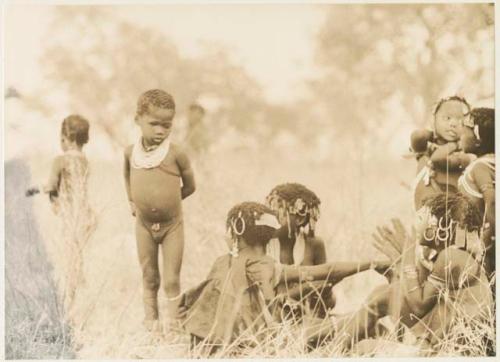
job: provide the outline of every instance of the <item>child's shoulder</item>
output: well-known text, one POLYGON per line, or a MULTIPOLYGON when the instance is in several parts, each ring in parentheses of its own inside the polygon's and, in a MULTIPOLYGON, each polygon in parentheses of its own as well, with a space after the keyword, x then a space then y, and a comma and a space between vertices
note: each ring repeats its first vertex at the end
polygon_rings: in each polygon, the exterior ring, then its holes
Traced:
POLYGON ((171 142, 170 145, 170 149, 177 155, 181 154, 184 155, 186 154, 185 148, 178 143, 171 142))
POLYGON ((494 175, 495 171, 495 159, 493 158, 485 158, 481 157, 476 159, 471 163, 470 163, 466 171, 468 173, 473 175, 478 174, 482 174, 489 173, 493 172, 494 175))

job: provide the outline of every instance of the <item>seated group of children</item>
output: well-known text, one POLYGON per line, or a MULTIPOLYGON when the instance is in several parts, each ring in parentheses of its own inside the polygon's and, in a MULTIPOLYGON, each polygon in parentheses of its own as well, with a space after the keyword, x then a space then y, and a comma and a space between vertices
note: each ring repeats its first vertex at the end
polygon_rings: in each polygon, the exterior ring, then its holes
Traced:
MULTIPOLYGON (((436 295, 449 280, 464 289, 483 279, 482 250, 486 249, 487 273, 494 271, 494 110, 481 108, 472 110, 463 98, 451 97, 440 101, 434 113, 435 126, 433 131, 417 131, 412 136, 412 146, 419 162, 419 173, 415 188, 415 200, 420 228, 415 239, 409 238, 400 224, 395 222, 395 230, 379 228, 375 244, 390 260, 386 261, 326 263, 325 245, 315 234, 315 226, 319 218, 320 199, 313 192, 300 184, 288 183, 276 186, 269 194, 264 203, 244 202, 236 205, 228 213, 226 224, 229 252, 215 261, 206 279, 193 289, 181 294, 179 279, 184 245, 183 220, 181 201, 195 191, 194 175, 187 154, 169 140, 175 113, 175 103, 172 96, 160 89, 146 91, 139 97, 135 120, 143 136, 125 151, 124 177, 132 214, 136 217, 136 236, 139 260, 142 271, 145 326, 151 331, 159 328, 158 292, 161 285, 168 299, 167 320, 180 320, 183 327, 192 337, 193 345, 202 341, 214 350, 250 335, 257 339, 268 334, 282 320, 301 321, 303 313, 312 313, 320 322, 310 326, 308 333, 311 343, 320 343, 341 333, 345 347, 349 348, 354 340, 370 336, 377 319, 394 311, 394 290, 404 290, 397 309, 403 323, 411 327, 439 305, 436 295), (328 312, 335 304, 330 288, 345 277, 371 268, 394 277, 389 285, 377 289, 358 312, 345 318, 332 319, 328 312), (279 261, 268 255, 267 246, 273 238, 279 244, 279 261), (442 273, 449 263, 456 265, 460 282, 442 273), (448 247, 459 242, 465 245, 449 254, 448 247), (160 277, 158 254, 161 248, 163 259, 163 269, 160 277), (462 270, 476 270, 469 274, 464 285, 462 270), (419 253, 416 266, 414 254, 406 253, 406 249, 419 253), (473 241, 486 247, 473 249, 473 241), (401 274, 393 265, 402 265, 401 274), (455 193, 459 189, 470 198, 455 193)), ((89 129, 79 122, 65 120, 62 134, 64 159, 80 154, 89 129)), ((54 168, 50 184, 42 188, 56 202, 68 168, 62 167, 54 168)), ((42 190, 34 188, 28 194, 42 190)), ((432 319, 425 325, 432 325, 432 319)))

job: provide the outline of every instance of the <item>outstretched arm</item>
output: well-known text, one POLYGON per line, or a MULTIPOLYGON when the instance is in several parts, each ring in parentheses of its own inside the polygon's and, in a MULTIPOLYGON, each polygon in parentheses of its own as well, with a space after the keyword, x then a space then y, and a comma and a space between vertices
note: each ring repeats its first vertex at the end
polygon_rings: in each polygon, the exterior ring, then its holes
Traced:
POLYGON ((194 173, 191 167, 190 162, 187 156, 183 151, 179 151, 177 158, 177 162, 181 175, 182 183, 181 196, 183 200, 194 193, 196 188, 195 183, 194 173))
POLYGON ((309 282, 317 280, 325 281, 334 284, 338 283, 346 277, 372 268, 381 273, 385 272, 391 266, 391 262, 387 261, 363 262, 339 262, 310 266, 282 265, 273 260, 267 259, 247 260, 246 267, 247 276, 251 281, 259 284, 263 284, 269 281, 272 275, 276 275, 276 284, 299 282, 304 281, 309 282))
POLYGON ((373 268, 379 272, 384 273, 390 266, 390 261, 375 261, 373 262, 335 262, 311 266, 302 266, 284 265, 280 278, 280 282, 284 282, 288 283, 303 280, 311 281, 316 280, 323 280, 331 282, 335 284, 347 277, 360 272, 373 268))

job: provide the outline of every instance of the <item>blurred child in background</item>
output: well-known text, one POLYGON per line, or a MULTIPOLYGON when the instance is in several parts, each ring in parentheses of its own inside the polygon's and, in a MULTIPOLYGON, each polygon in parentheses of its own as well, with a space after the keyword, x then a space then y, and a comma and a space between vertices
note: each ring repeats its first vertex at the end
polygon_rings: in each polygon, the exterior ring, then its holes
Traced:
POLYGON ((162 90, 152 89, 139 96, 135 120, 141 130, 142 136, 136 143, 126 148, 124 170, 126 189, 133 215, 136 216, 136 234, 138 254, 143 276, 143 296, 145 312, 145 327, 150 330, 159 328, 158 293, 160 285, 160 274, 158 262, 158 252, 160 248, 163 256, 163 288, 167 296, 168 304, 167 314, 171 322, 176 317, 178 304, 180 300, 180 272, 182 263, 184 244, 183 217, 181 201, 190 195, 195 191, 194 175, 187 156, 178 145, 171 143, 169 139, 175 114, 175 102, 171 95, 162 90))
POLYGON ((470 107, 466 100, 458 96, 452 96, 440 100, 437 104, 433 113, 434 119, 433 130, 415 130, 411 136, 411 149, 415 153, 417 161, 417 176, 414 182, 414 198, 415 210, 419 210, 427 197, 443 192, 457 192, 458 179, 472 159, 471 155, 460 152, 458 143, 462 129, 463 121, 470 111, 470 107))
POLYGON ((88 201, 87 188, 89 173, 89 163, 82 149, 89 139, 89 122, 80 115, 70 115, 63 120, 61 128, 61 147, 64 153, 53 160, 48 182, 40 186, 32 187, 25 192, 28 197, 41 192, 48 194, 54 210, 63 223, 63 232, 65 259, 67 264, 64 272, 66 281, 64 294, 65 304, 68 308, 72 303, 78 284, 84 282, 83 271, 83 261, 82 252, 96 226, 96 219, 88 201))
POLYGON ((483 221, 481 236, 482 242, 486 249, 485 268, 490 278, 494 277, 495 267, 495 111, 491 108, 477 108, 472 110, 464 128, 460 142, 462 149, 466 152, 475 154, 478 158, 467 167, 464 173, 458 180, 459 190, 470 199, 477 206, 481 213, 483 221))
POLYGON ((187 120, 187 126, 185 140, 186 147, 193 157, 196 157, 207 150, 209 145, 209 130, 205 123, 205 110, 199 103, 194 103, 189 106, 187 120))

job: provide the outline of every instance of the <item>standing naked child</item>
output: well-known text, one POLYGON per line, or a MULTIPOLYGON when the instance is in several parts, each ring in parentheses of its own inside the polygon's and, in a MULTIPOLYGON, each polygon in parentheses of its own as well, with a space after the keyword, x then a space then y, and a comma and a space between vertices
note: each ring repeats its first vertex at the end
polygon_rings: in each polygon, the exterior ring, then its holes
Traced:
POLYGON ((137 143, 128 147, 125 151, 124 173, 127 192, 133 216, 136 216, 136 234, 138 254, 143 276, 143 296, 145 312, 144 324, 148 330, 157 329, 159 316, 157 296, 160 284, 160 275, 158 261, 158 252, 161 247, 163 258, 163 288, 167 296, 168 303, 167 312, 169 319, 176 317, 178 304, 180 299, 180 272, 182 261, 184 244, 183 221, 181 202, 195 191, 195 181, 188 157, 177 145, 170 142, 169 138, 175 113, 175 104, 172 96, 163 90, 156 89, 145 92, 139 97, 135 119, 143 134, 137 143))
POLYGON ((66 265, 64 272, 65 283, 64 292, 65 305, 69 308, 73 301, 78 284, 84 282, 83 271, 83 261, 82 252, 96 225, 95 216, 88 202, 87 187, 89 172, 88 160, 82 150, 89 139, 89 124, 86 119, 78 115, 70 115, 64 119, 61 128, 61 147, 64 153, 56 157, 53 161, 48 182, 44 185, 32 187, 25 192, 28 197, 41 192, 48 194, 55 213, 59 216, 63 223, 62 236, 65 242, 64 249, 66 265))
POLYGON ((414 196, 415 210, 419 210, 427 197, 444 192, 456 192, 458 179, 471 160, 471 156, 459 151, 459 141, 462 125, 466 115, 470 112, 470 107, 465 99, 457 96, 453 96, 439 100, 433 114, 434 118, 433 130, 415 130, 411 136, 411 149, 415 154, 418 162, 417 171, 417 176, 414 182, 414 196))
POLYGON ((465 124, 464 130, 461 139, 461 146, 465 152, 469 152, 479 156, 476 160, 466 168, 463 175, 458 180, 459 190, 471 200, 479 209, 483 218, 483 222, 481 236, 482 243, 486 249, 485 268, 490 278, 494 277, 495 267, 495 123, 495 111, 491 108, 479 108, 471 110, 470 119, 465 124))

